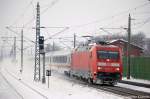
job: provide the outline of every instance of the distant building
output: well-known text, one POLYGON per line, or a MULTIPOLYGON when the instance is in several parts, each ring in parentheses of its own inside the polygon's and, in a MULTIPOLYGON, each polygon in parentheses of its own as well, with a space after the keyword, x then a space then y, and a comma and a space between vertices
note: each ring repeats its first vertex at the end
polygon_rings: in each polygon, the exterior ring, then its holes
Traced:
MULTIPOLYGON (((119 40, 113 40, 109 42, 109 44, 114 45, 121 47, 123 51, 123 55, 126 56, 128 55, 127 48, 128 41, 121 39, 117 39, 119 40)), ((136 45, 131 43, 130 46, 130 55, 133 56, 140 56, 144 53, 143 52, 144 49, 136 45)))

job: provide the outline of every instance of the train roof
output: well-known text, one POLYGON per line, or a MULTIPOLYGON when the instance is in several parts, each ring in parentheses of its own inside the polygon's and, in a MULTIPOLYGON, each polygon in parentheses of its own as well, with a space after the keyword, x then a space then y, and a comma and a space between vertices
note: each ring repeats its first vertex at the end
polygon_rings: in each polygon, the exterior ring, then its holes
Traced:
POLYGON ((71 54, 71 51, 69 50, 60 50, 58 51, 53 51, 46 53, 46 56, 53 55, 57 56, 58 54, 58 56, 61 55, 67 55, 71 54))
POLYGON ((95 46, 106 47, 117 48, 118 48, 118 46, 112 45, 97 45, 95 46))
POLYGON ((120 48, 118 46, 105 44, 99 44, 95 43, 91 43, 87 45, 81 45, 75 48, 74 51, 87 51, 91 50, 91 48, 95 47, 108 48, 120 48))

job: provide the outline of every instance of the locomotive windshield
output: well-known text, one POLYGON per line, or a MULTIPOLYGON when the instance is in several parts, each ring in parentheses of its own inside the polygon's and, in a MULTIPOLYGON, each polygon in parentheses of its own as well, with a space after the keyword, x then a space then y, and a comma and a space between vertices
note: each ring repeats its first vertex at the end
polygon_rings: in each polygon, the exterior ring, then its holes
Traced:
POLYGON ((119 52, 113 51, 97 51, 97 58, 100 59, 118 59, 119 57, 119 52))

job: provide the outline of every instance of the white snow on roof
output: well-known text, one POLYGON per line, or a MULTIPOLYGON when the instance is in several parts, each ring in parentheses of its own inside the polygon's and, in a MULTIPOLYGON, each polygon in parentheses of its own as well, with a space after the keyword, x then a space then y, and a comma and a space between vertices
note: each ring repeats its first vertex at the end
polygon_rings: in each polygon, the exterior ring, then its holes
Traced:
MULTIPOLYGON (((127 43, 129 41, 127 41, 123 39, 116 39, 114 40, 110 40, 109 43, 110 44, 119 40, 127 43)), ((143 49, 143 48, 135 44, 132 43, 130 44, 141 49, 143 49)))

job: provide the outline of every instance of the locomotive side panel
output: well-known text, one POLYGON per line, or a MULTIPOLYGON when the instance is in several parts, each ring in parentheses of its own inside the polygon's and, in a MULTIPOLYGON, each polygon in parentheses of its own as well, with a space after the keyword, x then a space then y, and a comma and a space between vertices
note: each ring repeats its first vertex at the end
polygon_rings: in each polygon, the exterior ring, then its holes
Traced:
POLYGON ((80 77, 87 78, 89 77, 90 65, 90 53, 87 51, 83 51, 85 52, 74 52, 72 55, 72 65, 71 66, 72 74, 80 77))

